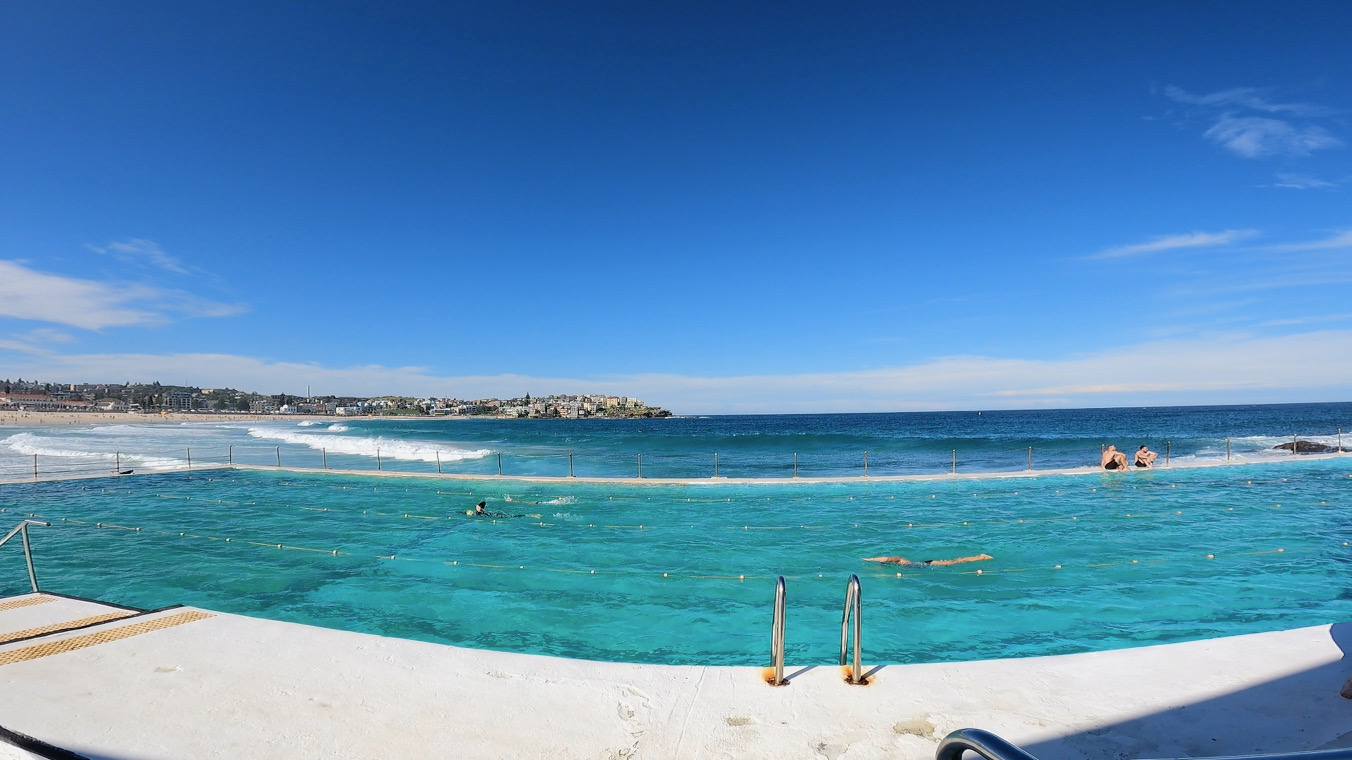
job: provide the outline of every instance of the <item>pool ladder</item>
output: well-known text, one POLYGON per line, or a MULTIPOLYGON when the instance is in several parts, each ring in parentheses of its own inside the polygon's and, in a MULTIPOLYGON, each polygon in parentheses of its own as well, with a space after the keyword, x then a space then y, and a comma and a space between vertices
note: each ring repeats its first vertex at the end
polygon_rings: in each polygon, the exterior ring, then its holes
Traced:
MULTIPOLYGON (((857 574, 851 574, 847 584, 841 630, 840 665, 845 667, 852 633, 853 645, 853 659, 847 683, 862 685, 867 683, 862 670, 862 595, 860 582, 857 574)), ((771 656, 773 673, 768 682, 776 686, 788 684, 783 675, 784 648, 786 619, 786 585, 784 577, 779 576, 776 583, 772 629, 771 656)))
POLYGON ((31 548, 28 532, 28 526, 35 525, 49 528, 50 523, 34 520, 24 519, 2 539, 0 539, 0 547, 9 541, 16 535, 21 535, 27 570, 33 593, 37 593, 39 588, 33 564, 31 548))
MULTIPOLYGON (((1038 760, 1035 756, 1012 743, 988 731, 971 728, 964 728, 952 732, 942 740, 935 754, 936 760, 961 760, 965 752, 971 752, 986 760, 1038 760)), ((1335 749, 1206 759, 1201 760, 1352 760, 1352 748, 1335 749)))

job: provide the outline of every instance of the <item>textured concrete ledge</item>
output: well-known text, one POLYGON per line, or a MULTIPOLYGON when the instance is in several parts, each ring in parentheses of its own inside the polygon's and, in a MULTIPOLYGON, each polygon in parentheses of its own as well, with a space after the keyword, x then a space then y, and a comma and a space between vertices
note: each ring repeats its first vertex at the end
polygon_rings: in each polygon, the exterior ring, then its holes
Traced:
MULTIPOLYGON (((951 730, 972 725, 1002 734, 1045 760, 1223 755, 1352 746, 1352 703, 1338 694, 1352 667, 1352 623, 1143 648, 1053 657, 872 668, 871 686, 848 686, 837 667, 788 667, 789 686, 769 687, 760 668, 661 666, 593 662, 466 649, 223 614, 200 617, 181 607, 42 638, 52 652, 0 665, 0 725, 93 758, 489 757, 600 758, 648 757, 931 758, 938 740, 951 730), (142 632, 117 638, 117 629, 134 624, 142 632), (81 649, 60 642, 86 636, 81 649)), ((11 626, 0 611, 0 629, 32 624, 37 606, 15 608, 11 626)), ((0 658, 36 641, 0 646, 0 658)), ((91 608, 66 604, 72 615, 88 616, 91 608)))
POLYGON ((809 485, 813 484, 1008 479, 1032 478, 1050 475, 1102 475, 1108 477, 1132 477, 1134 473, 1295 463, 1309 461, 1349 458, 1349 451, 1335 453, 1303 454, 1291 459, 1281 458, 1227 462, 1223 461, 1186 462, 1160 466, 1152 470, 1129 469, 1125 471, 1106 471, 1094 466, 1026 470, 854 476, 803 477, 707 478, 566 477, 424 472, 416 471, 321 468, 244 464, 209 463, 174 469, 138 469, 130 476, 107 472, 40 475, 36 477, 20 477, 0 478, 0 485, 11 484, 83 480, 230 469, 311 474, 426 479, 456 481, 649 485, 809 485))

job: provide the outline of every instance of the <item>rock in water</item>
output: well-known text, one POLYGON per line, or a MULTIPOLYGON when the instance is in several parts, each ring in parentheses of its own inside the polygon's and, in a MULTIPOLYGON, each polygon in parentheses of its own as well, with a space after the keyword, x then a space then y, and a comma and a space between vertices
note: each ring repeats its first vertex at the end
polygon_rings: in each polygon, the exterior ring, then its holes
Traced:
POLYGON ((1282 450, 1291 451, 1294 445, 1296 453, 1333 453, 1337 452, 1337 448, 1319 443, 1301 440, 1285 443, 1272 447, 1276 450, 1282 450))

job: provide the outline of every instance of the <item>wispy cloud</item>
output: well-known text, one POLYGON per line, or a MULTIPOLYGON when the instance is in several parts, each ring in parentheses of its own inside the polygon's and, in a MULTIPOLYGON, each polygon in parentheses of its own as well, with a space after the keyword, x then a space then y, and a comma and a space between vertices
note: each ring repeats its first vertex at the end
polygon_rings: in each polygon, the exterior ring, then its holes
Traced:
POLYGON ((5 364, 25 376, 84 382, 135 380, 232 387, 265 392, 287 391, 309 385, 323 393, 370 395, 382 393, 469 397, 515 395, 523 389, 565 393, 592 392, 634 395, 681 413, 746 413, 917 410, 1202 403, 1246 403, 1343 399, 1352 394, 1352 329, 1270 337, 1227 335, 1146 343, 1047 360, 969 356, 944 357, 895 368, 827 373, 717 377, 646 374, 578 378, 517 375, 444 376, 422 367, 366 366, 339 368, 220 354, 130 355, 18 355, 5 358, 5 364), (1293 367, 1317 367, 1319 371, 1293 372, 1293 367))
POLYGON ((166 290, 138 284, 100 282, 39 272, 12 261, 0 260, 0 316, 65 325, 90 330, 129 326, 162 324, 175 317, 192 316, 224 316, 245 311, 244 306, 216 303, 178 290, 166 290))
POLYGON ((1280 172, 1276 174, 1277 180, 1273 187, 1291 189, 1333 189, 1338 187, 1339 183, 1332 182, 1301 174, 1280 172))
POLYGON ((1093 259, 1109 259, 1136 256, 1170 250, 1193 248, 1203 248, 1229 245, 1242 240, 1250 238, 1258 234, 1258 230, 1229 230, 1214 233, 1204 232, 1195 232, 1157 237, 1148 242, 1111 248, 1092 255, 1086 258, 1093 259))
POLYGON ((1279 252, 1318 251, 1352 248, 1352 229, 1334 234, 1322 239, 1301 243, 1284 244, 1271 246, 1271 250, 1279 252))
POLYGON ((1226 115, 1205 132, 1204 136, 1231 151, 1248 158, 1270 155, 1305 156, 1316 150, 1340 147, 1344 144, 1322 127, 1310 125, 1296 127, 1284 121, 1263 117, 1239 117, 1226 115))
POLYGON ((1352 313, 1341 313, 1305 317, 1269 320, 1260 324, 1264 327, 1286 327, 1313 324, 1324 324, 1335 322, 1352 321, 1352 313))
POLYGON ((27 353, 46 353, 48 350, 28 342, 0 339, 0 351, 13 351, 27 353))
POLYGON ((1256 88, 1234 88, 1204 95, 1193 94, 1173 85, 1169 85, 1164 88, 1165 95, 1176 102, 1197 106, 1228 107, 1238 106, 1269 113, 1280 113, 1306 117, 1323 116, 1333 114, 1332 110, 1316 104, 1306 103, 1273 103, 1264 97, 1272 90, 1256 88))
POLYGON ((62 330, 51 328, 39 328, 22 334, 12 336, 31 343, 50 343, 65 344, 75 342, 75 337, 62 330))
POLYGON ((85 246, 96 253, 114 256, 125 263, 145 264, 177 274, 188 274, 187 270, 174 258, 153 241, 137 238, 112 242, 103 247, 91 245, 85 246))
POLYGON ((1344 142, 1323 126, 1310 122, 1314 119, 1335 115, 1334 110, 1313 103, 1293 102, 1275 102, 1268 97, 1270 91, 1256 88, 1235 88, 1207 94, 1192 94, 1172 84, 1163 88, 1165 96, 1177 103, 1193 106, 1215 122, 1203 134, 1205 138, 1238 155, 1248 158, 1271 156, 1307 156, 1316 151, 1342 147, 1344 142))

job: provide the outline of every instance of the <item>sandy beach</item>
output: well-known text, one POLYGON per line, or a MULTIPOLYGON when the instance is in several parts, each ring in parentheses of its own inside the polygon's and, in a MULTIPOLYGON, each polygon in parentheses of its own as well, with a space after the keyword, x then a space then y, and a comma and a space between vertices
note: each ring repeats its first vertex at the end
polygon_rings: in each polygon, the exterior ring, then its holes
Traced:
POLYGON ((49 426, 72 425, 131 424, 202 422, 301 420, 332 420, 347 419, 326 415, 281 415, 186 413, 177 412, 159 413, 99 412, 52 412, 0 410, 0 425, 42 425, 49 426))

